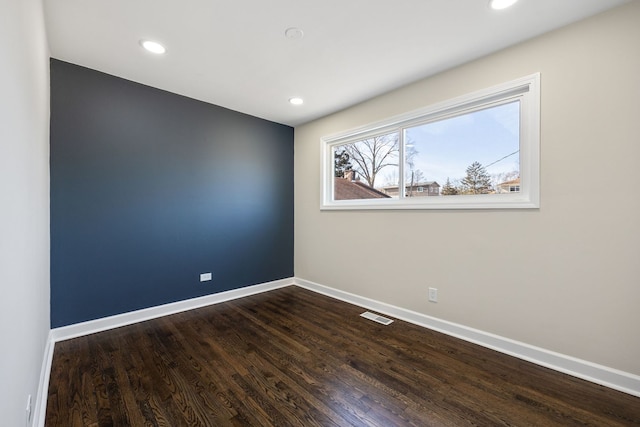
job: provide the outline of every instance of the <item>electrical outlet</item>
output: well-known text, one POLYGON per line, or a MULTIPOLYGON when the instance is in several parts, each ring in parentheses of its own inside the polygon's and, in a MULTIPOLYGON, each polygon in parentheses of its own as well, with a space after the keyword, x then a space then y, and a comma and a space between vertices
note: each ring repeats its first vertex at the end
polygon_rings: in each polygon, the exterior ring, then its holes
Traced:
POLYGON ((428 298, 430 302, 437 302, 438 300, 438 289, 436 288, 429 288, 428 293, 428 298))
POLYGON ((210 272, 206 273, 204 273, 200 274, 200 282, 211 281, 212 279, 212 273, 210 272))

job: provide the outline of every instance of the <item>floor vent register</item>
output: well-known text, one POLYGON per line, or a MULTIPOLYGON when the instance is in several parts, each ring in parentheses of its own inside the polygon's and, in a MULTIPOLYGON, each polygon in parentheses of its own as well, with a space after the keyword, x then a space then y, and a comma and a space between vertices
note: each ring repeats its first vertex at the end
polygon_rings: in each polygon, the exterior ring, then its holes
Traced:
POLYGON ((384 325, 388 325, 392 323, 394 321, 392 320, 384 317, 368 311, 364 312, 360 316, 365 318, 379 323, 384 325))

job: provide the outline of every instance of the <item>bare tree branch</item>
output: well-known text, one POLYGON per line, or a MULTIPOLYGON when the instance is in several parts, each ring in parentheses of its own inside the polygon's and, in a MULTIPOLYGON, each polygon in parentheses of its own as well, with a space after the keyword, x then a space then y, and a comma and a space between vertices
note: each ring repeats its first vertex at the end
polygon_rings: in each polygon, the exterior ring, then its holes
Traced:
POLYGON ((342 147, 349 155, 354 164, 353 169, 357 171, 367 182, 369 186, 374 187, 376 178, 379 172, 383 169, 389 166, 398 166, 399 140, 397 133, 376 136, 342 146, 342 147), (395 157, 395 164, 393 160, 395 157))

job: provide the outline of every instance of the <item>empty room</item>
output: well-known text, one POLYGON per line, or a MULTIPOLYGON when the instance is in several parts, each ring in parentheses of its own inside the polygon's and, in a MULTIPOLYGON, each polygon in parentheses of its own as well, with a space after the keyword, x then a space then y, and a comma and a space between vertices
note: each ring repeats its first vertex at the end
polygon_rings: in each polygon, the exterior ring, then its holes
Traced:
POLYGON ((621 426, 640 425, 640 197, 634 187, 640 151, 640 0, 504 0, 294 1, 6 0, 0 6, 0 262, 0 425, 12 427, 69 426, 621 426))

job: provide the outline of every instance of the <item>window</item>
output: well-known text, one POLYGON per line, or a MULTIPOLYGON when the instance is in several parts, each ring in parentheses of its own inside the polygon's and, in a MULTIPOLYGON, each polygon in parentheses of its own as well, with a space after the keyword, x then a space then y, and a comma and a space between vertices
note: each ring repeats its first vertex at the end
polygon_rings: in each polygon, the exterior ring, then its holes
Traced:
POLYGON ((359 129, 332 136, 322 138, 323 154, 322 209, 472 209, 495 208, 538 208, 539 202, 539 73, 425 108, 359 129))
POLYGON ((333 145, 330 150, 333 160, 333 171, 332 175, 334 179, 332 195, 333 200, 348 200, 371 199, 398 197, 399 143, 399 134, 394 132, 379 134, 375 134, 344 144, 333 145), (395 176, 395 183, 391 177, 391 187, 385 188, 376 185, 376 181, 380 182, 382 172, 391 176, 395 176))

